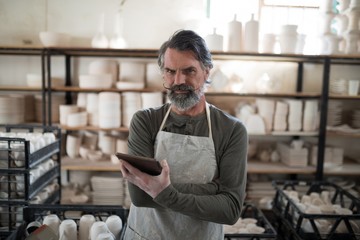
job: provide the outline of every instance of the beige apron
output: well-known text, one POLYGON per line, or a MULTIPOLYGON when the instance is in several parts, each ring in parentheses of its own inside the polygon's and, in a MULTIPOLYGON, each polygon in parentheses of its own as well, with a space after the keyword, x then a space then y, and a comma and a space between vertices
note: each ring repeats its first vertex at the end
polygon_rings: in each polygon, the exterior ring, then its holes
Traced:
MULTIPOLYGON (((155 158, 158 160, 166 159, 170 168, 171 183, 208 183, 217 177, 217 167, 214 144, 212 138, 210 115, 209 107, 206 103, 206 112, 209 129, 209 137, 190 136, 162 131, 171 110, 171 106, 164 118, 156 138, 155 145, 155 158)), ((125 239, 137 239, 141 240, 146 239, 150 240, 167 239, 176 240, 174 239, 189 240, 208 240, 212 239, 216 240, 223 239, 223 229, 222 225, 211 222, 199 220, 167 209, 156 208, 142 208, 131 205, 130 213, 128 223, 128 227, 125 234, 125 239)))

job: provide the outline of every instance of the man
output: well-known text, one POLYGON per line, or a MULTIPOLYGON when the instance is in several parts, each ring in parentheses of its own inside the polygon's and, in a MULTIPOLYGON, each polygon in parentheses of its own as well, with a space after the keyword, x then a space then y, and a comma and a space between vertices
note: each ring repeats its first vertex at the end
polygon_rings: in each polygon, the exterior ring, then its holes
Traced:
POLYGON ((203 39, 193 31, 183 30, 177 32, 160 47, 158 62, 170 102, 159 107, 138 111, 133 117, 128 138, 129 154, 154 158, 161 162, 162 168, 161 174, 157 176, 151 176, 135 168, 125 161, 121 161, 121 171, 124 177, 129 183, 129 189, 132 201, 126 232, 125 239, 191 239, 196 240, 223 239, 223 229, 222 224, 234 224, 239 218, 245 197, 247 149, 248 140, 245 127, 239 120, 225 113, 206 102, 204 92, 211 68, 213 67, 211 55, 203 39))

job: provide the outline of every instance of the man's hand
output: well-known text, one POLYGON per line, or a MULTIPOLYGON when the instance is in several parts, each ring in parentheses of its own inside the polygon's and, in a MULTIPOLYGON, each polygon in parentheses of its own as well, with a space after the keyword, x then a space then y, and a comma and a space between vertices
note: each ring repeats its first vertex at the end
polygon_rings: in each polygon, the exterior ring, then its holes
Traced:
POLYGON ((128 181, 137 186, 148 194, 153 198, 154 198, 163 190, 170 185, 170 170, 166 160, 161 160, 162 171, 160 175, 156 176, 152 176, 141 171, 125 161, 121 160, 120 163, 120 169, 122 173, 124 179, 128 180, 128 181))

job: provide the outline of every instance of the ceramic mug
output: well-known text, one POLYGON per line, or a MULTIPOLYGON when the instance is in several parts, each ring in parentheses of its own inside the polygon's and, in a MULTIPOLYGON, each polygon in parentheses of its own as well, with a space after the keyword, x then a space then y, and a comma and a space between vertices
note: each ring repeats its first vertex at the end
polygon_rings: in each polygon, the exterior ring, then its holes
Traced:
POLYGON ((32 221, 34 222, 30 222, 27 226, 26 229, 26 233, 27 237, 29 235, 37 229, 42 225, 41 223, 37 221, 32 221))
POLYGON ((111 233, 105 222, 99 221, 94 223, 93 223, 90 229, 90 240, 97 240, 98 235, 101 233, 111 233))
POLYGON ((115 215, 112 215, 108 217, 105 222, 112 234, 117 238, 119 237, 123 226, 122 220, 119 216, 115 215))
POLYGON ((85 214, 80 218, 79 225, 79 240, 89 240, 90 238, 89 239, 90 230, 94 222, 95 224, 96 220, 94 216, 90 214, 85 214))
POLYGON ((62 240, 72 240, 77 239, 77 225, 75 221, 71 219, 67 219, 62 221, 59 227, 59 239, 62 240))
POLYGON ((45 224, 51 228, 58 237, 59 234, 59 229, 61 222, 61 221, 57 215, 55 214, 51 214, 46 216, 45 216, 43 220, 43 224, 45 224))

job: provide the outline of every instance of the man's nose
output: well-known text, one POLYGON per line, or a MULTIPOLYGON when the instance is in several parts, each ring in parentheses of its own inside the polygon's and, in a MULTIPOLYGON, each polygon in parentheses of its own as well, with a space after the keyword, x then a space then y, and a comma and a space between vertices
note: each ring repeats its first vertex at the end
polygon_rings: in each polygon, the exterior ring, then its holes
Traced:
POLYGON ((181 71, 177 71, 175 75, 174 83, 177 85, 184 84, 185 82, 185 76, 181 71))

